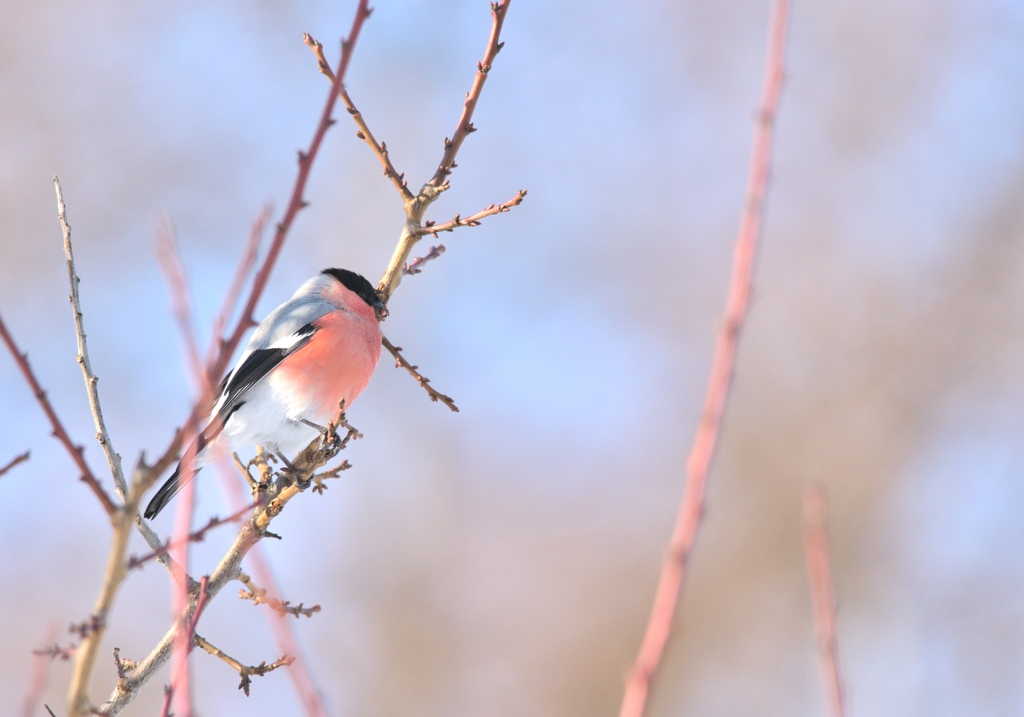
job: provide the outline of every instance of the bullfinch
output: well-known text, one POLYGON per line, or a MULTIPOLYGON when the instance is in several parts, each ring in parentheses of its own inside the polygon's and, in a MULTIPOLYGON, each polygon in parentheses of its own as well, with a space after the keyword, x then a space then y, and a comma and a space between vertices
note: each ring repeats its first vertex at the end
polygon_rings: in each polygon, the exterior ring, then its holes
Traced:
POLYGON ((379 323, 388 313, 373 287, 362 275, 343 269, 330 268, 304 283, 291 298, 268 315, 257 328, 235 366, 224 379, 208 425, 196 438, 186 455, 194 455, 191 470, 184 471, 182 462, 149 502, 144 514, 149 520, 157 515, 189 479, 218 456, 249 445, 260 445, 276 453, 292 455, 308 445, 336 414, 340 401, 349 406, 368 384, 380 357, 382 338, 379 323))

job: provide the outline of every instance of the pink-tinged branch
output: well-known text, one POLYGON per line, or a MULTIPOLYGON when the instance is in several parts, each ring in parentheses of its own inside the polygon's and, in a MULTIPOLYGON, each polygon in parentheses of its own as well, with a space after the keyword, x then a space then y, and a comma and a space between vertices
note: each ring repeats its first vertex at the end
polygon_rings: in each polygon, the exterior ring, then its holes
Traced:
POLYGON ((844 684, 839 658, 836 606, 830 566, 828 536, 825 521, 827 502, 824 490, 820 485, 808 490, 803 501, 804 538, 807 568, 814 621, 819 649, 819 664, 826 705, 831 717, 846 717, 844 684))
POLYGON ((498 205, 492 204, 483 210, 467 218, 463 218, 457 214, 451 221, 436 225, 433 221, 426 221, 419 231, 420 235, 432 234, 436 239, 439 232, 450 232, 459 227, 472 227, 479 226, 481 219, 496 214, 510 211, 512 207, 520 205, 527 194, 527 190, 519 190, 514 198, 504 203, 498 205))
POLYGON ((724 317, 718 334, 701 417, 687 463, 687 479, 669 548, 663 563, 652 609, 638 655, 627 677, 620 717, 640 717, 646 710, 651 684, 659 668, 672 628, 686 569, 702 517, 709 468, 714 455, 733 373, 738 338, 747 310, 755 251, 760 232, 769 168, 773 129, 783 77, 785 41, 789 7, 788 0, 775 0, 772 6, 763 89, 755 128, 745 206, 736 241, 733 266, 724 317))
POLYGON ((430 384, 430 380, 426 378, 418 372, 418 366, 410 364, 401 353, 402 348, 394 345, 385 337, 382 336, 382 344, 392 355, 396 360, 395 368, 404 368, 409 374, 413 376, 430 397, 431 401, 437 402, 441 402, 454 412, 460 412, 452 398, 435 390, 430 384))
POLYGON ((429 182, 435 189, 441 189, 447 182, 447 177, 456 166, 455 160, 462 143, 469 134, 476 131, 471 121, 477 103, 494 60, 505 43, 499 41, 502 26, 511 0, 503 0, 498 3, 491 3, 492 27, 484 55, 478 66, 471 89, 467 94, 457 126, 451 138, 445 139, 443 156, 437 170, 429 182))
MULTIPOLYGON (((46 648, 33 651, 33 665, 25 695, 22 702, 21 717, 32 717, 45 689, 49 676, 52 659, 58 655, 50 653, 50 647, 60 649, 55 643, 46 648)), ((47 632, 46 643, 53 643, 57 636, 56 626, 51 625, 47 632)), ((70 658, 70 654, 62 650, 61 659, 66 660, 70 658)))
MULTIPOLYGON (((266 202, 251 225, 249 235, 234 275, 225 296, 221 307, 212 325, 206 365, 211 366, 215 363, 223 341, 222 334, 236 307, 244 285, 256 262, 262 237, 272 214, 272 206, 266 202)), ((220 378, 215 376, 214 380, 220 378)))
POLYGON ((184 266, 181 256, 175 228, 169 217, 165 217, 155 228, 155 247, 157 256, 169 289, 173 313, 182 339, 185 345, 185 355, 190 374, 197 380, 196 391, 204 395, 211 380, 205 375, 192 312, 192 305, 184 266))
POLYGON ((17 456, 0 468, 0 476, 2 476, 21 463, 28 461, 30 457, 30 451, 27 451, 17 456))
POLYGON ((440 257, 446 250, 444 244, 440 244, 436 246, 432 246, 426 255, 417 258, 413 261, 405 265, 402 270, 403 276, 412 275, 421 273, 424 266, 428 263, 440 257))
MULTIPOLYGON (((254 509, 262 505, 259 501, 246 506, 225 518, 213 517, 201 528, 194 531, 187 536, 187 542, 202 542, 205 538, 207 533, 215 528, 231 523, 235 523, 241 520, 254 509)), ((149 561, 167 554, 170 549, 180 547, 170 539, 161 548, 139 557, 129 557, 128 564, 128 570, 140 567, 149 561)))
POLYGON ((113 501, 104 490, 84 459, 83 448, 72 441, 35 376, 28 361, 27 355, 20 352, 0 315, 0 336, 4 341, 25 379, 50 422, 53 429, 52 435, 63 444, 81 472, 81 480, 87 484, 102 504, 108 515, 112 515, 117 509, 113 501))

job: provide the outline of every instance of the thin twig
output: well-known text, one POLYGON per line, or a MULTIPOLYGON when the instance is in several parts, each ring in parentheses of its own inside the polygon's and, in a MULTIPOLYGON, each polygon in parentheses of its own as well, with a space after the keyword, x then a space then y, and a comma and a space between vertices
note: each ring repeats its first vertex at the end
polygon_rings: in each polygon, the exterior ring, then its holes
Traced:
POLYGON ((240 571, 238 580, 247 586, 248 590, 240 590, 239 597, 245 600, 252 600, 254 605, 265 604, 275 611, 282 615, 292 615, 297 618, 301 616, 312 617, 313 614, 320 612, 321 608, 319 604, 306 608, 302 602, 297 606, 291 606, 290 601, 284 601, 269 595, 267 590, 256 585, 246 573, 240 571))
POLYGON ((205 373, 194 325, 191 302, 184 265, 181 256, 175 228, 169 217, 165 217, 155 226, 155 245, 157 256, 170 292, 172 308, 182 341, 185 345, 185 353, 190 374, 198 383, 196 389, 202 396, 201 402, 208 402, 211 380, 205 373))
POLYGON ((476 130, 472 123, 472 116, 495 58, 505 44, 499 41, 501 31, 510 0, 503 0, 499 3, 491 2, 492 20, 491 32, 483 58, 478 64, 471 90, 467 93, 462 112, 451 139, 445 138, 443 158, 429 184, 439 190, 447 181, 447 177, 456 166, 455 161, 458 152, 463 142, 468 135, 476 130))
POLYGON ((708 472, 715 451, 732 377, 738 338, 747 309, 755 250, 760 231, 770 158, 772 133, 783 76, 784 48, 788 15, 788 0, 775 0, 772 7, 764 82, 759 113, 755 128, 745 207, 736 241, 733 267, 723 322, 718 335, 701 417, 687 464, 687 480, 668 551, 663 563, 653 605, 638 656, 628 675, 619 717, 641 717, 646 709, 651 682, 658 670, 672 627, 686 569, 703 513, 708 472))
MULTIPOLYGON (((383 174, 392 182, 404 202, 412 201, 415 197, 408 188, 404 175, 397 172, 390 159, 386 144, 382 142, 378 143, 361 114, 352 101, 343 83, 338 88, 340 98, 359 128, 356 133, 357 137, 366 142, 383 166, 383 174)), ((334 82, 334 74, 324 55, 322 43, 317 42, 309 33, 304 33, 303 38, 304 43, 312 50, 317 58, 319 71, 330 81, 334 82)))
POLYGON ((104 490, 84 459, 82 446, 74 444, 57 415, 50 402, 35 376, 28 361, 28 355, 20 352, 0 315, 0 334, 43 410, 46 414, 53 429, 53 436, 63 444, 81 472, 81 480, 87 484, 99 500, 108 514, 114 513, 117 508, 112 500, 104 490))
POLYGON ((173 687, 167 684, 164 688, 164 699, 161 710, 160 717, 174 717, 170 712, 171 704, 174 692, 173 687))
POLYGON ((827 502, 823 486, 816 486, 806 492, 803 503, 804 535, 807 568, 815 628, 819 649, 819 663, 826 706, 831 717, 845 717, 844 683, 839 658, 836 607, 830 565, 828 539, 825 517, 827 502))
POLYGON ((438 258, 447 250, 443 244, 439 244, 436 246, 431 246, 427 254, 412 261, 404 266, 402 272, 404 276, 413 275, 421 273, 424 265, 438 258))
POLYGON ((115 485, 127 489, 121 463, 121 456, 115 451, 103 418, 97 389, 98 378, 92 370, 88 352, 79 292, 80 279, 76 273, 71 242, 71 231, 67 220, 65 204, 58 178, 55 174, 53 178, 58 208, 58 218, 61 226, 70 287, 69 301, 72 305, 78 352, 77 360, 81 368, 97 435, 97 440, 100 444, 109 465, 115 485))
POLYGON ((450 232, 459 227, 472 227, 479 226, 481 219, 498 213, 509 212, 511 208, 520 205, 527 194, 527 190, 519 190, 514 198, 504 203, 496 205, 492 204, 470 217, 464 218, 457 214, 451 221, 436 225, 433 221, 426 221, 419 231, 421 235, 431 234, 436 238, 439 232, 450 232))
POLYGON ((244 665, 207 641, 199 635, 195 635, 193 640, 195 645, 200 647, 210 654, 219 658, 237 671, 241 679, 238 689, 243 690, 246 696, 250 696, 251 675, 263 676, 279 667, 291 665, 296 659, 285 655, 269 665, 264 661, 257 666, 248 666, 244 665))
POLYGON ((2 467, 0 467, 0 476, 2 476, 21 463, 28 461, 30 457, 30 451, 27 451, 22 454, 16 456, 10 461, 2 467))
MULTIPOLYGON (((58 206, 58 218, 62 227, 63 243, 68 271, 70 290, 69 300, 72 305, 78 352, 77 359, 83 374, 98 441, 103 449, 111 471, 116 492, 123 503, 127 503, 127 485, 124 475, 120 456, 114 449, 102 415, 97 387, 98 379, 92 371, 91 363, 89 357, 80 300, 79 289, 80 279, 76 272, 71 241, 71 231, 67 220, 65 204, 58 178, 53 177, 58 206)), ((141 516, 134 514, 133 519, 140 533, 152 548, 160 544, 159 538, 151 528, 141 520, 141 516)), ((161 562, 170 570, 173 564, 168 557, 162 557, 161 562)), ((149 488, 144 482, 144 490, 149 488)))
MULTIPOLYGON (((187 536, 186 541, 191 543, 202 542, 209 531, 220 526, 240 521, 243 517, 261 504, 257 501, 224 518, 214 516, 202 527, 194 531, 187 536)), ((140 567, 150 560, 156 559, 165 554, 173 548, 179 545, 170 539, 156 550, 141 556, 131 556, 128 561, 128 569, 132 570, 140 567)))
POLYGON ((430 384, 428 379, 418 372, 418 366, 413 365, 407 361, 401 353, 402 348, 394 346, 386 337, 382 335, 382 344, 396 359, 396 367, 405 368, 429 394, 431 401, 440 402, 447 406, 454 412, 459 411, 452 398, 435 390, 430 384))

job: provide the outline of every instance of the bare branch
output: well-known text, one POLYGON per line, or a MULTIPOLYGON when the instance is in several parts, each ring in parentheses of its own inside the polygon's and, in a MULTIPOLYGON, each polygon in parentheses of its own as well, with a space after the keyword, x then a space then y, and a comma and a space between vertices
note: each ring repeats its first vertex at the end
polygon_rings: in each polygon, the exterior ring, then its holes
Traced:
POLYGON ((425 222, 419 230, 420 235, 432 234, 436 239, 438 232, 446 231, 450 232, 459 227, 472 227, 479 226, 481 219, 496 214, 510 211, 512 207, 520 205, 527 194, 527 190, 519 190, 514 198, 502 204, 497 205, 492 204, 483 210, 469 217, 463 219, 458 213, 451 221, 440 224, 436 224, 430 221, 425 222))
POLYGON ((446 138, 444 153, 438 168, 428 184, 439 190, 443 186, 455 165, 455 159, 463 142, 468 135, 476 130, 471 121, 477 103, 494 60, 505 43, 499 42, 500 34, 510 0, 502 0, 500 3, 491 3, 492 26, 487 46, 482 59, 479 63, 471 89, 467 94, 457 126, 450 140, 446 138))
POLYGON ((454 412, 459 411, 452 398, 435 390, 430 384, 428 379, 418 372, 418 367, 409 363, 401 354, 402 348, 394 346, 386 337, 382 335, 382 344, 396 359, 396 367, 405 368, 428 393, 432 401, 439 401, 448 407, 454 412))
POLYGON ((2 476, 21 463, 28 461, 30 457, 30 451, 27 451, 17 456, 0 468, 0 476, 2 476))
POLYGON ((66 210, 59 181, 56 174, 53 178, 58 206, 58 217, 61 225, 70 286, 69 300, 72 305, 78 352, 77 359, 82 371, 98 440, 105 455, 116 485, 126 490, 126 485, 121 464, 121 457, 114 449, 102 415, 97 388, 98 378, 92 370, 89 358, 79 294, 80 279, 76 273, 70 237, 71 232, 66 215, 66 210))
MULTIPOLYGON (((383 166, 383 174, 393 183, 404 202, 411 202, 415 197, 409 189, 403 174, 399 174, 391 162, 385 142, 378 143, 361 114, 356 108, 343 83, 339 87, 339 96, 351 116, 359 128, 355 135, 360 139, 364 140, 369 146, 383 166)), ((312 50, 317 58, 319 70, 329 80, 334 82, 334 74, 324 55, 322 44, 318 42, 307 33, 303 33, 303 42, 312 50)))
POLYGON ((804 498, 803 509, 805 550, 815 628, 819 646, 819 662, 826 705, 832 717, 845 717, 844 683, 839 659, 836 608, 829 558, 828 536, 825 521, 827 501, 823 487, 817 486, 808 490, 804 498))
POLYGON ((772 7, 765 74, 758 119, 755 129, 745 206, 735 246, 734 261, 723 322, 718 335, 701 417, 687 464, 687 480, 669 547, 664 560, 654 601, 639 653, 628 675, 619 717, 641 717, 645 712, 651 683, 658 670, 672 627, 687 563, 692 550, 704 508, 704 499, 709 469, 716 447, 733 372, 738 338, 746 313, 752 277, 753 260, 759 235, 770 160, 772 132, 783 76, 784 49, 788 15, 788 0, 775 0, 772 7))
POLYGON ((74 444, 54 410, 47 396, 35 376, 28 361, 27 355, 20 352, 0 315, 0 334, 43 410, 46 414, 53 429, 53 436, 63 444, 81 472, 81 480, 87 484, 99 500, 108 514, 113 514, 117 509, 111 498, 106 493, 84 459, 82 446, 74 444))
POLYGON ((285 655, 269 665, 264 661, 257 666, 246 666, 214 646, 199 635, 194 635, 194 644, 228 664, 238 672, 241 678, 239 689, 243 690, 246 696, 250 695, 251 675, 263 676, 279 667, 291 665, 296 659, 285 655))
POLYGON ((257 586, 247 574, 240 571, 238 580, 247 586, 248 590, 240 590, 239 597, 245 600, 252 600, 254 605, 265 604, 282 615, 292 615, 297 618, 301 616, 311 617, 322 610, 318 604, 306 609, 303 603, 292 607, 290 601, 284 601, 269 595, 267 590, 257 586))

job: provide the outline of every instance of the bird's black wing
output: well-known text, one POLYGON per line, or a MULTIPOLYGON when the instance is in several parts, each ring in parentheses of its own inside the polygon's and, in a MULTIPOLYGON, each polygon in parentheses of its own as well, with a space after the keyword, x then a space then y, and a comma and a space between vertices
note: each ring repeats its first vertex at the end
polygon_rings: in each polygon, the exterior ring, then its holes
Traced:
POLYGON ((262 379, 288 356, 306 345, 311 339, 318 327, 310 323, 300 328, 293 336, 298 338, 287 347, 268 348, 254 350, 233 373, 226 377, 222 393, 223 398, 218 414, 222 426, 242 402, 243 395, 262 379))

